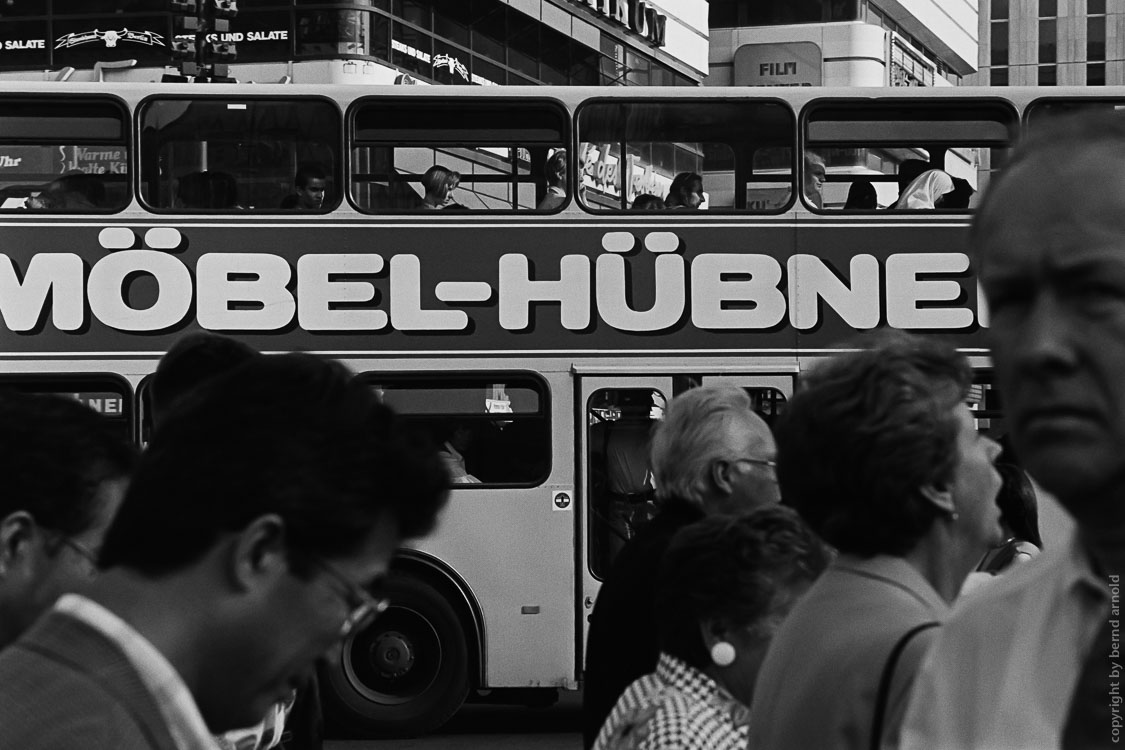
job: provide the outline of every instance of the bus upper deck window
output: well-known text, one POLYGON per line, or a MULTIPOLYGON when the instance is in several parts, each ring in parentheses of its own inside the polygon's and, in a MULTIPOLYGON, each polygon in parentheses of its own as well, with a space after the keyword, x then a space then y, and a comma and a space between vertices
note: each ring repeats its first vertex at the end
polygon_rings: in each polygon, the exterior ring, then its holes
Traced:
POLYGON ((781 213, 791 204, 793 193, 793 155, 796 133, 794 112, 785 104, 772 100, 734 101, 721 99, 641 101, 606 99, 590 101, 578 110, 578 146, 576 183, 580 185, 579 198, 587 211, 646 211, 655 210, 781 213))
POLYGON ((571 190, 572 157, 566 150, 568 119, 564 108, 550 100, 508 99, 389 99, 384 97, 360 100, 351 112, 349 131, 351 154, 351 197, 357 208, 366 213, 399 213, 443 211, 558 211, 568 203, 571 190))
POLYGON ((959 213, 973 210, 992 171, 998 167, 1017 130, 1018 116, 1009 104, 991 101, 892 99, 877 101, 865 100, 854 102, 834 101, 810 104, 805 121, 805 148, 801 164, 804 207, 813 211, 843 211, 859 213, 886 210, 896 211, 959 213))
POLYGON ((131 200, 129 184, 129 118, 125 107, 113 98, 85 96, 68 98, 15 96, 3 98, 0 110, 0 165, 4 169, 0 181, 0 210, 60 213, 109 213, 123 210, 131 200))
POLYGON ((325 213, 340 204, 342 159, 339 154, 341 116, 335 103, 315 97, 270 98, 178 97, 152 97, 139 108, 142 137, 140 159, 141 199, 151 209, 179 212, 325 213))

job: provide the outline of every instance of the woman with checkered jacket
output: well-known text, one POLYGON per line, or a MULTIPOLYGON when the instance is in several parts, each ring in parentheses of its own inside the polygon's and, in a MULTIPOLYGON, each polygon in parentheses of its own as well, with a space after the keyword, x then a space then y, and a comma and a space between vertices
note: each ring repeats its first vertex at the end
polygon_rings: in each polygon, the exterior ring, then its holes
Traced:
POLYGON ((600 732, 593 750, 653 750, 664 749, 733 750, 747 747, 749 708, 757 673, 773 632, 795 601, 828 564, 830 552, 791 509, 773 505, 739 517, 709 517, 679 530, 662 560, 657 591, 658 633, 661 650, 655 671, 634 681, 619 698, 600 732))

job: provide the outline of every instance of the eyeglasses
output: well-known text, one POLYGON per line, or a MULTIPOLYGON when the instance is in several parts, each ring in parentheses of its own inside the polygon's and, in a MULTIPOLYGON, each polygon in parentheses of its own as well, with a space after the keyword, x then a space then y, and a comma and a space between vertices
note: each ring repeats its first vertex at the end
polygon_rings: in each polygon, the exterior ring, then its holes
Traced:
POLYGON ((327 561, 315 556, 310 556, 309 560, 344 588, 342 593, 350 611, 340 628, 339 638, 343 639, 353 632, 363 629, 369 625, 390 606, 390 600, 386 598, 377 598, 368 593, 364 588, 356 584, 327 561))

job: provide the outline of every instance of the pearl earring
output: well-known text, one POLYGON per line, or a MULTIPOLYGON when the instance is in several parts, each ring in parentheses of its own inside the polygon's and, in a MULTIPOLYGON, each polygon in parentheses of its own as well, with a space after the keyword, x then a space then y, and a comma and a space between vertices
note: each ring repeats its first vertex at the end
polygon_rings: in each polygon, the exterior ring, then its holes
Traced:
POLYGON ((714 664, 720 667, 725 667, 729 666, 735 661, 736 653, 734 646, 728 642, 724 641, 720 641, 712 646, 710 653, 711 658, 714 664))

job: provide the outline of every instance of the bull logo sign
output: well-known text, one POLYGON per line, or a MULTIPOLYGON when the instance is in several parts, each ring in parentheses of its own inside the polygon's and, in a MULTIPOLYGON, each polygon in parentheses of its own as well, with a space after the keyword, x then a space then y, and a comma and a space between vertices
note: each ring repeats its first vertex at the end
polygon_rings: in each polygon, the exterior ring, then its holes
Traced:
POLYGON ((126 28, 118 30, 109 30, 103 31, 96 29, 92 31, 67 34, 57 39, 55 49, 67 48, 98 41, 104 42, 107 48, 117 47, 118 42, 129 42, 151 46, 164 46, 163 36, 151 31, 132 31, 126 28))

